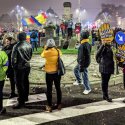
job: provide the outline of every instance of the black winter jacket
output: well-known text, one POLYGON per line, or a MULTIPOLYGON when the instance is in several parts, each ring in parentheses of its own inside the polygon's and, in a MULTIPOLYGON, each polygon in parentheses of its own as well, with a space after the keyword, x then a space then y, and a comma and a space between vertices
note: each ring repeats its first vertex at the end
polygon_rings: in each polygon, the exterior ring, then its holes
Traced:
POLYGON ((91 59, 91 45, 87 42, 83 43, 80 45, 80 46, 78 50, 78 56, 77 61, 80 67, 80 71, 81 71, 85 68, 86 68, 90 65, 91 59))
POLYGON ((12 53, 11 62, 14 69, 24 69, 28 67, 30 67, 30 63, 29 62, 32 56, 32 47, 31 46, 28 42, 24 41, 20 41, 22 42, 18 42, 14 47, 12 53))
POLYGON ((14 71, 11 64, 11 56, 13 48, 16 43, 15 43, 8 45, 2 48, 3 52, 4 50, 8 56, 9 64, 7 72, 7 77, 10 78, 14 76, 14 71))
POLYGON ((100 61, 98 62, 99 64, 99 72, 100 72, 104 74, 113 74, 114 72, 114 63, 113 56, 113 52, 110 45, 101 45, 98 51, 97 50, 96 59, 97 61, 100 57, 100 61))

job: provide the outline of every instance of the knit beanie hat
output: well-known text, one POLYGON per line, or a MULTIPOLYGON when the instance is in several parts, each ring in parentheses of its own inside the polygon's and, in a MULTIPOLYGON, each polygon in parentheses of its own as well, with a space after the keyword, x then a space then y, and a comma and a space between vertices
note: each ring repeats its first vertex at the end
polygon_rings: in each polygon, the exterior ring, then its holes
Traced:
POLYGON ((54 39, 48 39, 46 45, 48 47, 52 47, 56 46, 55 43, 54 39))
POLYGON ((84 31, 82 32, 80 38, 81 36, 81 40, 86 39, 90 38, 89 37, 89 32, 88 31, 84 31))

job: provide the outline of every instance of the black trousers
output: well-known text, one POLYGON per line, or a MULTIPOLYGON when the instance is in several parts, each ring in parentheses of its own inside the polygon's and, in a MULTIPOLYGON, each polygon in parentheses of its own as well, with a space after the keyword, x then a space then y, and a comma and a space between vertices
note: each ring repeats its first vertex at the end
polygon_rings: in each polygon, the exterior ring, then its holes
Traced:
POLYGON ((123 80, 124 90, 125 88, 125 74, 123 72, 123 80))
POLYGON ((46 73, 46 78, 47 92, 47 97, 48 105, 51 106, 52 106, 52 90, 53 82, 54 82, 56 90, 57 98, 57 104, 61 104, 62 96, 62 94, 60 84, 61 76, 57 76, 59 75, 57 73, 53 74, 50 74, 46 73))
POLYGON ((108 85, 111 75, 112 74, 105 74, 101 73, 102 81, 102 89, 103 95, 104 97, 108 97, 108 85))
POLYGON ((0 81, 0 111, 3 107, 3 93, 4 81, 0 81))
POLYGON ((28 78, 30 71, 30 67, 27 67, 29 68, 15 70, 16 83, 18 94, 18 100, 19 104, 23 104, 26 102, 24 101, 28 99, 29 91, 29 78, 28 78))
POLYGON ((16 81, 14 76, 9 78, 11 87, 11 94, 14 94, 15 93, 15 89, 16 83, 15 84, 16 81))
POLYGON ((72 28, 68 28, 68 37, 71 38, 72 36, 72 28))

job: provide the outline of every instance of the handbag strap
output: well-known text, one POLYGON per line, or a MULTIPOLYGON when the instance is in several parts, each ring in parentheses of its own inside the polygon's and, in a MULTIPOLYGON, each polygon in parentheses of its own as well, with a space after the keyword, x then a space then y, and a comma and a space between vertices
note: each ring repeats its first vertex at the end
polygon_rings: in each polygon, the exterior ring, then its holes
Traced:
POLYGON ((56 49, 58 53, 58 57, 60 57, 59 51, 56 47, 55 49, 56 49))

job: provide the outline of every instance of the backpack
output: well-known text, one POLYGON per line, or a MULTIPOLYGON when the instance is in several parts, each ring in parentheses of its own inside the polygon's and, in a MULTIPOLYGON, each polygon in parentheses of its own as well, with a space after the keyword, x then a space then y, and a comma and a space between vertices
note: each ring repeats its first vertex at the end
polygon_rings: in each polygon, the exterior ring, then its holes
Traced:
POLYGON ((30 37, 34 39, 37 37, 37 33, 35 32, 33 32, 30 37))

